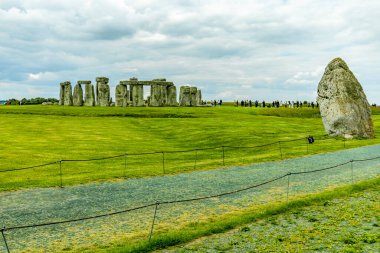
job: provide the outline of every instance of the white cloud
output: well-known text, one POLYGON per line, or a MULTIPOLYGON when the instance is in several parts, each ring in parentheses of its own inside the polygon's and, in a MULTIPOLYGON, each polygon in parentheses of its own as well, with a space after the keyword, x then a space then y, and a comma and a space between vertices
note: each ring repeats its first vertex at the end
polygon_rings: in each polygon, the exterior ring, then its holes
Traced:
MULTIPOLYGON (((380 103, 379 96, 375 93, 380 75, 378 68, 380 61, 380 27, 377 23, 380 10, 380 2, 371 0, 367 1, 352 0, 343 2, 339 0, 303 1, 292 0, 244 1, 215 0, 205 1, 161 1, 155 0, 137 1, 127 0, 105 1, 87 0, 83 1, 3 0, 0 5, 0 82, 29 88, 21 96, 29 97, 40 92, 45 95, 58 97, 58 83, 67 79, 74 83, 80 79, 94 80, 96 76, 104 75, 110 77, 112 88, 120 80, 135 76, 141 79, 151 79, 157 77, 165 77, 178 85, 189 83, 203 87, 205 98, 212 99, 220 97, 232 100, 241 96, 256 97, 261 100, 283 99, 290 100, 310 100, 315 98, 315 91, 324 67, 333 58, 339 56, 346 60, 351 69, 357 73, 370 101, 380 103), (57 87, 53 89, 54 82, 57 87)), ((21 95, 19 90, 1 87, 0 99, 21 95)))

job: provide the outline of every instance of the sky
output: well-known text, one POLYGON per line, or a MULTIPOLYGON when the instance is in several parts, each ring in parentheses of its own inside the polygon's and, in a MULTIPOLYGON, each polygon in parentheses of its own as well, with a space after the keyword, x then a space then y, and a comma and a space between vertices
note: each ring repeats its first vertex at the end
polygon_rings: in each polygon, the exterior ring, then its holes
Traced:
POLYGON ((110 78, 111 94, 120 80, 127 80, 131 77, 136 77, 140 80, 151 80, 157 78, 165 78, 179 86, 189 84, 201 88, 204 99, 220 99, 227 101, 246 99, 261 100, 315 100, 317 87, 327 64, 335 57, 343 58, 362 85, 370 103, 380 103, 380 24, 380 1, 374 0, 296 0, 217 0, 137 0, 60 0, 0 0, 0 99, 43 97, 59 97, 59 82, 71 81, 73 87, 78 80, 90 80, 94 83, 97 76, 105 76, 110 78))

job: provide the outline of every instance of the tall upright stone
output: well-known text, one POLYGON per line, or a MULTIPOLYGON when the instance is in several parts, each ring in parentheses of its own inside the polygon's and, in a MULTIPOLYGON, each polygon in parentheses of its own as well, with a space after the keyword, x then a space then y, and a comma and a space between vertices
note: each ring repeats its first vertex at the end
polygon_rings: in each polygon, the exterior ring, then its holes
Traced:
POLYGON ((138 85, 140 84, 132 85, 131 83, 130 87, 131 91, 131 101, 133 106, 144 106, 145 102, 144 104, 143 89, 143 85, 138 85))
POLYGON ((373 124, 370 107, 365 94, 360 84, 345 62, 341 58, 336 58, 329 63, 326 68, 318 87, 318 96, 317 101, 320 106, 320 111, 325 129, 328 134, 334 136, 342 136, 346 138, 358 137, 363 138, 374 138, 374 133, 373 124))
POLYGON ((190 87, 190 106, 197 106, 197 87, 190 87))
POLYGON ((108 84, 109 79, 106 77, 97 77, 96 80, 97 84, 96 85, 96 95, 97 105, 100 106, 110 106, 111 101, 110 92, 110 88, 108 84))
POLYGON ((64 83, 60 83, 60 90, 59 101, 59 105, 64 105, 64 101, 65 89, 64 83))
POLYGON ((67 81, 65 82, 60 83, 60 100, 59 104, 68 106, 72 106, 73 105, 72 90, 71 82, 67 81), (61 101, 62 99, 62 103, 61 101))
POLYGON ((198 89, 196 95, 196 106, 198 106, 202 105, 202 94, 200 89, 198 89))
POLYGON ((165 106, 167 105, 168 95, 167 87, 169 86, 165 85, 161 85, 161 106, 165 106))
POLYGON ((74 88, 73 97, 73 105, 76 106, 83 106, 83 92, 82 87, 79 81, 78 81, 74 88))
POLYGON ((115 106, 124 107, 128 106, 129 96, 129 92, 126 85, 122 82, 124 81, 120 81, 119 85, 116 86, 115 93, 115 106))
POLYGON ((162 99, 162 88, 163 86, 159 84, 152 84, 151 87, 151 91, 150 95, 149 104, 151 106, 162 106, 164 105, 162 99))
POLYGON ((95 106, 95 97, 94 86, 95 85, 91 84, 91 81, 78 81, 79 84, 85 85, 84 103, 84 106, 95 106))
POLYGON ((191 90, 190 86, 182 86, 180 87, 179 102, 180 106, 191 106, 191 90))
POLYGON ((176 106, 178 105, 177 100, 176 86, 172 85, 168 86, 167 87, 167 105, 170 106, 176 106))

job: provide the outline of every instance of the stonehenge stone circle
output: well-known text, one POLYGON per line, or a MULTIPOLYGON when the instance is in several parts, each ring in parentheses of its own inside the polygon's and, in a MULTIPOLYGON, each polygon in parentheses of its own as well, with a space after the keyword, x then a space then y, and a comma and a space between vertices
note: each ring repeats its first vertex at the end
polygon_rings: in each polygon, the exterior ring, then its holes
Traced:
POLYGON ((177 89, 173 82, 169 82, 164 78, 154 79, 151 81, 140 81, 135 77, 122 81, 116 86, 115 93, 115 103, 113 103, 110 94, 110 88, 108 84, 109 80, 107 77, 96 77, 96 86, 92 85, 90 81, 78 81, 74 89, 74 93, 72 96, 71 86, 70 82, 64 82, 60 84, 60 105, 91 106, 109 106, 113 105, 121 107, 134 106, 179 106, 196 106, 201 105, 202 98, 201 91, 195 87, 183 86, 180 89, 180 103, 177 102, 177 89), (150 86, 150 95, 145 102, 144 98, 144 86, 150 86), (85 85, 84 92, 84 97, 82 85, 85 85))
POLYGON ((76 106, 82 106, 83 104, 83 91, 81 85, 78 80, 78 83, 75 85, 73 95, 73 105, 76 106))
POLYGON ((111 101, 110 94, 110 88, 108 84, 109 79, 105 77, 97 77, 96 80, 97 84, 96 85, 96 95, 97 105, 100 106, 110 106, 111 101))
POLYGON ((59 104, 62 105, 72 106, 73 105, 72 88, 71 83, 68 81, 64 82, 63 81, 60 85, 60 100, 59 104))
POLYGON ((355 137, 366 138, 374 138, 374 133, 373 122, 371 116, 370 106, 361 85, 350 70, 346 63, 340 58, 335 58, 327 66, 318 86, 318 96, 317 101, 320 106, 320 110, 324 126, 327 133, 332 136, 341 136, 345 138, 351 138, 355 137))

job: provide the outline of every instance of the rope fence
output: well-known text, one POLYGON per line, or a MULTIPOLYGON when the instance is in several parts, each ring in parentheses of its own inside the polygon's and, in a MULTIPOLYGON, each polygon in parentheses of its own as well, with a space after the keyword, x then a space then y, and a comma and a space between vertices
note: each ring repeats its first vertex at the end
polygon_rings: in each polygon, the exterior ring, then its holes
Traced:
POLYGON ((2 237, 7 252, 10 253, 10 246, 6 232, 31 228, 35 228, 76 222, 97 219, 104 217, 119 215, 121 214, 148 208, 150 207, 154 207, 154 211, 152 223, 149 229, 150 229, 148 239, 150 241, 152 237, 157 220, 159 211, 158 207, 160 206, 177 204, 178 203, 182 203, 198 201, 209 199, 213 199, 248 191, 278 181, 282 179, 286 179, 286 203, 289 202, 291 176, 295 176, 305 174, 314 174, 323 171, 331 170, 337 168, 350 164, 350 182, 354 184, 354 163, 360 163, 380 159, 380 156, 363 159, 354 159, 334 165, 328 167, 307 171, 290 172, 273 178, 260 183, 255 184, 242 188, 220 193, 203 196, 198 196, 189 198, 170 200, 165 200, 157 201, 143 205, 112 212, 89 216, 57 221, 53 221, 15 226, 1 228, 2 237))
MULTIPOLYGON (((111 173, 115 173, 108 177, 123 177, 134 176, 138 174, 145 176, 155 176, 157 175, 178 172, 178 168, 183 168, 183 171, 195 170, 200 167, 204 168, 206 167, 210 168, 220 166, 235 165, 239 162, 245 164, 264 161, 283 159, 289 156, 289 144, 302 141, 302 145, 306 145, 305 153, 310 155, 311 149, 311 144, 308 140, 309 137, 299 138, 288 140, 281 140, 265 144, 253 146, 238 146, 226 145, 214 147, 200 148, 184 150, 173 150, 135 153, 125 153, 116 155, 97 158, 79 159, 63 159, 37 165, 17 168, 4 169, 0 169, 0 174, 45 168, 47 174, 56 171, 52 165, 57 165, 58 173, 57 182, 50 186, 55 186, 64 187, 64 176, 75 174, 81 171, 80 169, 73 169, 64 165, 81 163, 85 165, 85 163, 96 162, 100 164, 87 165, 82 169, 97 168, 101 169, 95 172, 93 180, 95 179, 98 172, 106 168, 111 173), (137 168, 142 171, 134 171, 135 174, 131 174, 129 167, 137 168), (183 154, 182 159, 178 157, 174 157, 175 154, 183 154), (254 157, 260 157, 261 160, 253 161, 254 157), (112 164, 101 164, 109 160, 112 164), (143 155, 147 159, 141 159, 143 155), (278 157, 275 156, 277 151, 278 157)), ((326 140, 336 140, 326 135, 313 137, 313 141, 322 142, 326 140)), ((19 179, 18 183, 19 187, 23 187, 22 183, 19 179)), ((97 177, 102 179, 102 174, 97 177)), ((343 146, 346 147, 345 140, 343 146)), ((302 149, 296 150, 298 152, 302 149)))

